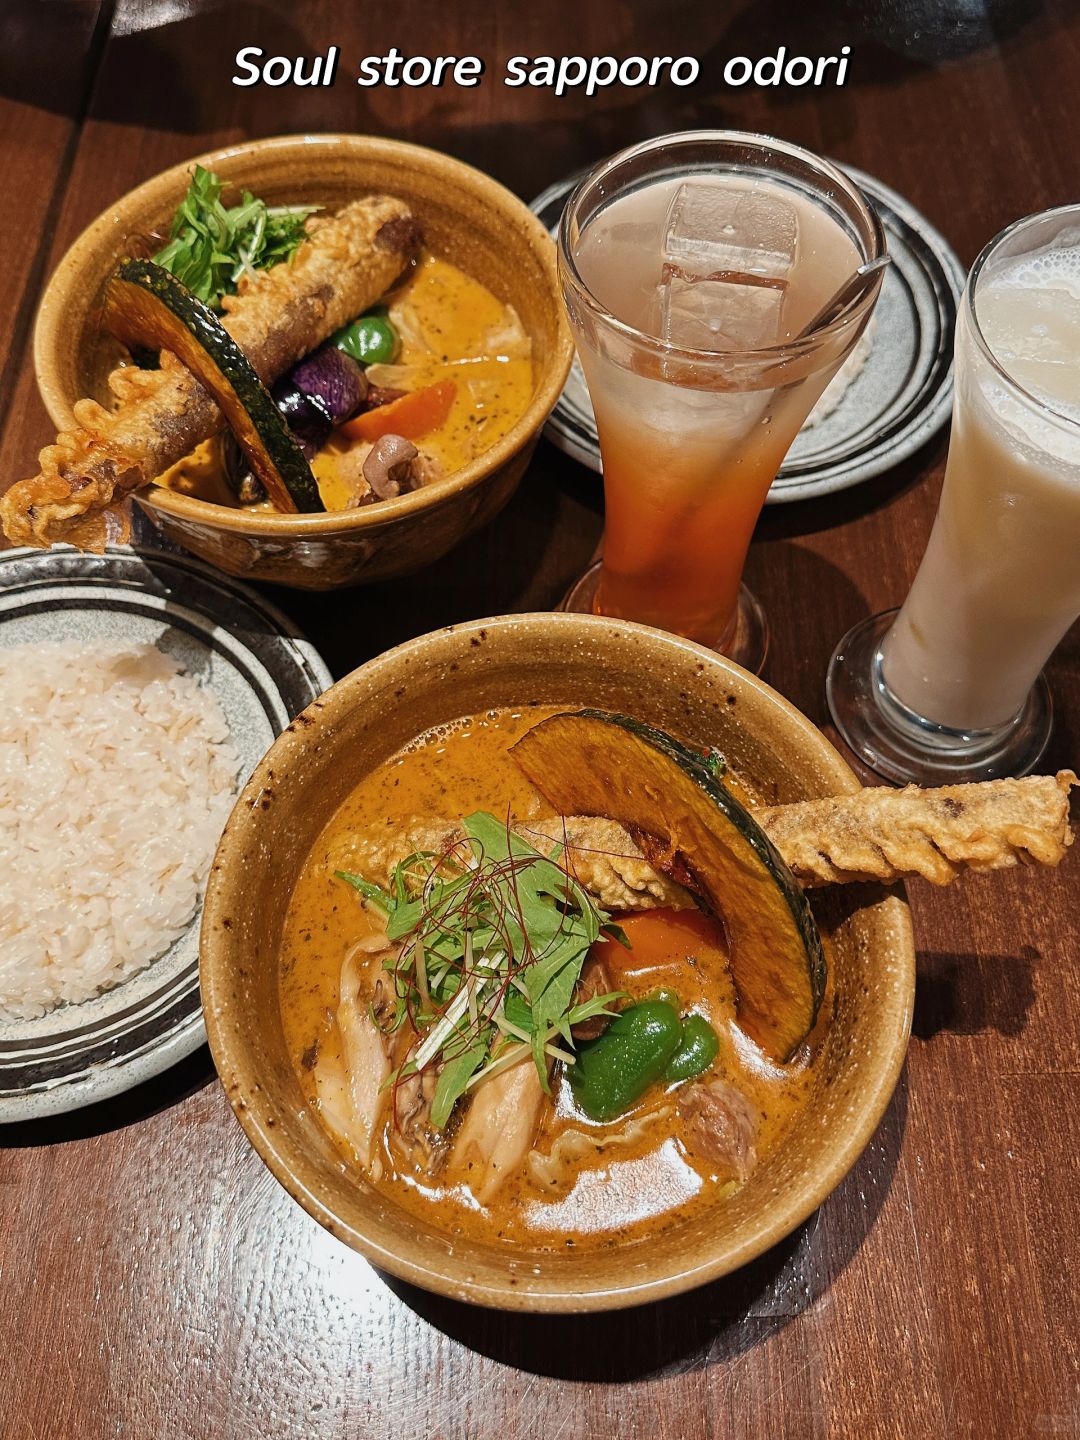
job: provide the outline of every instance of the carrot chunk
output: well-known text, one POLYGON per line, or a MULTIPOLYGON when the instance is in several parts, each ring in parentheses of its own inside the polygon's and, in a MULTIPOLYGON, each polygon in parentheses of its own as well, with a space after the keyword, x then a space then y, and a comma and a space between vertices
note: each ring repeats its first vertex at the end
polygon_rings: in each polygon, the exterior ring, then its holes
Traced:
POLYGON ((398 399, 357 416, 340 427, 342 433, 351 439, 373 442, 388 434, 396 434, 410 440, 418 440, 446 422, 457 392, 456 381, 444 380, 406 394, 398 399))
POLYGON ((696 910, 658 909, 618 916, 618 922, 631 944, 630 952, 614 939, 604 938, 594 943, 590 952, 607 966, 614 978, 627 971, 651 970, 673 967, 676 971, 686 966, 686 956, 723 949, 723 933, 715 918, 696 910))

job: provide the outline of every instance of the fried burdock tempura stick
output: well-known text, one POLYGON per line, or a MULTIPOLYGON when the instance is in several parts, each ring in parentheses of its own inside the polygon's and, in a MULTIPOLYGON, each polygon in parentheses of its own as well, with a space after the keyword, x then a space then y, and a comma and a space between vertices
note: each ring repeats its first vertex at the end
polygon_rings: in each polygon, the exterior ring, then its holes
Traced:
MULTIPOLYGON (((918 876, 944 886, 964 869, 991 870, 1031 863, 1053 866, 1061 861, 1073 838, 1069 823, 1069 790, 1078 777, 1067 769, 1057 775, 928 789, 869 788, 850 795, 754 810, 754 815, 804 887, 864 881, 890 882, 918 876)), ((608 818, 573 816, 521 822, 514 831, 538 849, 564 845, 561 860, 604 909, 615 911, 692 907, 692 894, 650 865, 625 827, 608 818)), ((378 883, 389 886, 396 864, 419 852, 445 854, 465 837, 456 821, 415 816, 379 832, 354 834, 332 858, 332 868, 355 870, 378 883)))
MULTIPOLYGON (((225 426, 224 417, 209 393, 173 355, 163 352, 159 371, 120 366, 108 379, 116 407, 109 411, 92 399, 79 400, 73 411, 79 429, 61 435, 39 455, 40 473, 13 485, 0 500, 0 524, 11 543, 43 547, 62 541, 99 553, 109 541, 126 539, 129 529, 127 499, 225 426)), ((405 201, 379 195, 357 200, 332 216, 308 221, 308 237, 290 260, 240 279, 237 294, 223 299, 223 324, 268 385, 350 320, 378 301, 420 249, 421 232, 405 201)))
POLYGON ((929 789, 867 788, 853 795, 763 809, 755 815, 804 887, 864 880, 888 882, 918 875, 937 885, 949 884, 963 869, 996 870, 1027 862, 1055 867, 1063 858, 1073 838, 1069 823, 1069 791, 1078 776, 1065 769, 1055 776, 1002 780, 929 789))

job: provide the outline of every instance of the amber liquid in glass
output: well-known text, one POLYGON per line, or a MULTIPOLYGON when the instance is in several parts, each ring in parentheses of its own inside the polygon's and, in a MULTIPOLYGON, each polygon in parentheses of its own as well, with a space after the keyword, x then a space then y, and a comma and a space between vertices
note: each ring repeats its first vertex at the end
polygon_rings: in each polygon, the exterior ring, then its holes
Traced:
MULTIPOLYGON (((636 350, 631 340, 594 344, 587 335, 576 336, 596 415, 604 470, 606 521, 603 567, 594 607, 600 613, 652 624, 721 649, 733 634, 743 567, 756 520, 789 446, 842 359, 832 347, 817 369, 802 367, 801 378, 785 384, 774 359, 726 375, 723 360, 698 366, 680 359, 677 347, 669 360, 636 350)), ((669 213, 684 176, 660 178, 615 199, 586 224, 574 253, 580 277, 596 300, 619 321, 667 342, 669 335, 657 298, 663 279, 669 213)), ((783 278, 782 307, 772 346, 794 339, 862 261, 855 243, 826 210, 807 196, 758 176, 710 177, 710 183, 773 191, 796 212, 797 236, 792 265, 783 278)))

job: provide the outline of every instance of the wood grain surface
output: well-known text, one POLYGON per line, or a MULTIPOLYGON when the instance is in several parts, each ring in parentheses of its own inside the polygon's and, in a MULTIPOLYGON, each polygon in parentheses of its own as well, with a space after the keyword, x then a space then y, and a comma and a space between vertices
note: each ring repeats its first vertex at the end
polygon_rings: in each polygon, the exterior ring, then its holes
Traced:
MULTIPOLYGON (((943 893, 912 884, 920 982, 910 1059, 881 1129, 846 1181, 798 1234, 739 1274, 677 1301, 608 1317, 517 1318, 461 1307, 388 1280, 319 1229, 276 1185, 240 1135, 204 1051, 133 1094, 49 1123, 0 1128, 0 1437, 4 1440, 200 1440, 655 1437, 659 1440, 1080 1436, 1077 1155, 1080 1144, 1080 1014, 1077 925, 1080 860, 1075 850, 1058 872, 970 878, 943 893)), ((1075 114, 1080 71, 1080 9, 1070 0, 993 0, 989 5, 883 0, 863 5, 552 0, 540 6, 185 0, 6 0, 0 11, 0 237, 6 282, 0 294, 0 487, 29 472, 49 429, 34 387, 28 335, 39 288, 66 244, 114 197, 164 166, 234 137, 306 130, 371 130, 435 145, 483 167, 524 197, 621 145, 671 128, 723 125, 770 131, 866 169, 903 193, 950 239, 965 263, 1009 220, 1080 196, 1075 114), (606 92, 592 100, 501 85, 506 57, 544 53, 696 54, 703 76, 693 88, 606 92), (394 45, 414 53, 482 55, 489 75, 477 90, 357 90, 347 79, 355 60, 394 45), (726 90, 720 77, 728 56, 774 51, 816 55, 852 45, 850 80, 841 91, 726 90), (333 90, 242 90, 228 84, 239 46, 310 54, 340 44, 344 77, 333 90)), ((857 619, 903 599, 924 547, 937 502, 946 441, 878 480, 842 496, 766 512, 747 572, 773 623, 769 680, 824 726, 823 670, 836 639, 857 619)), ((330 595, 275 594, 341 674, 391 644, 455 619, 552 605, 593 551, 603 526, 598 481, 545 444, 505 514, 442 563, 407 582, 330 595)), ((1076 762, 1080 749, 1080 629, 1074 627, 1049 666, 1058 717, 1048 768, 1076 762)))

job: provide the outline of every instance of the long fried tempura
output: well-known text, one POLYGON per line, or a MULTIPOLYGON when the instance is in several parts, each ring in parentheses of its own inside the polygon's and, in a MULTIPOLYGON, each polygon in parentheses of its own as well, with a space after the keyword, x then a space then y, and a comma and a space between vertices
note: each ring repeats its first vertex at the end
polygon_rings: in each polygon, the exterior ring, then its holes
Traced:
POLYGON ((804 887, 860 880, 890 881, 917 875, 939 885, 950 883, 962 869, 993 870, 1032 862, 1053 866, 1060 862, 1073 839, 1069 823, 1069 789, 1078 782, 1075 773, 1065 770, 1052 777, 1028 777, 930 789, 869 788, 852 795, 764 809, 755 815, 804 887))
MULTIPOLYGON (((165 353, 157 372, 122 366, 111 374, 108 385, 117 403, 112 411, 87 398, 73 407, 79 430, 61 434, 39 457, 40 473, 13 485, 0 500, 0 524, 12 543, 44 547, 62 541, 99 553, 108 541, 126 538, 129 526, 125 500, 223 427, 225 419, 206 389, 170 354, 165 353)), ((384 294, 419 248, 421 233, 406 203, 390 196, 371 196, 352 203, 333 216, 309 221, 309 237, 290 260, 240 279, 238 293, 223 300, 223 323, 265 383, 269 384, 341 326, 372 305, 384 294)))
MULTIPOLYGON (((930 789, 869 788, 851 795, 755 810, 754 815, 804 887, 859 881, 891 882, 918 875, 938 885, 950 883, 962 869, 993 870, 1024 863, 1059 864, 1073 838, 1069 823, 1069 790, 1078 780, 1072 771, 1060 771, 1056 777, 1033 777, 930 789)), ((652 867, 626 829, 608 818, 574 816, 521 822, 514 832, 547 854, 554 845, 563 846, 561 861, 604 908, 613 911, 690 907, 695 903, 689 891, 652 867)), ((347 850, 334 857, 334 868, 356 869, 377 883, 389 886, 396 864, 419 852, 443 855, 464 841, 464 832, 455 821, 416 817, 379 833, 351 835, 347 850)))

